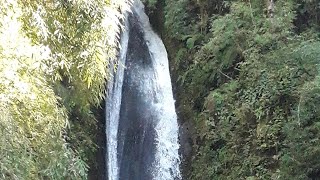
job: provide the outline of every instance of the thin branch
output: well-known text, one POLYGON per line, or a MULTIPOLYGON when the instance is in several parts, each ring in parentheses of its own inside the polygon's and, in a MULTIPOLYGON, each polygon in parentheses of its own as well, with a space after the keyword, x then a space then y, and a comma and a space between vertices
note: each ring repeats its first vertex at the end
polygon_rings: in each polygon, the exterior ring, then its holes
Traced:
POLYGON ((232 80, 234 79, 229 76, 225 74, 220 70, 218 69, 219 74, 220 73, 226 77, 231 80, 232 80))
POLYGON ((301 127, 300 113, 300 107, 302 99, 301 95, 300 97, 298 107, 298 126, 301 127))

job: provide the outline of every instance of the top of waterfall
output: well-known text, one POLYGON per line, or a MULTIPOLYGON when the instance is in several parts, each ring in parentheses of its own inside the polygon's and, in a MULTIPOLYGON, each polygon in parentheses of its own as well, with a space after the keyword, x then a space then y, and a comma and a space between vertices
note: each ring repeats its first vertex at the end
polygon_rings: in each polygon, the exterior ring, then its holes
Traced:
POLYGON ((144 4, 139 0, 134 0, 133 5, 133 11, 135 11, 139 17, 141 23, 145 30, 149 30, 152 31, 151 25, 150 25, 148 16, 145 13, 144 4))
POLYGON ((132 12, 135 13, 136 17, 137 17, 144 32, 145 39, 151 52, 153 55, 158 54, 159 54, 159 57, 163 57, 154 62, 157 63, 162 63, 162 65, 165 65, 167 62, 167 54, 166 49, 160 38, 153 30, 151 25, 149 21, 149 18, 145 12, 144 5, 140 0, 133 0, 132 7, 132 12), (164 60, 159 60, 162 59, 164 60))

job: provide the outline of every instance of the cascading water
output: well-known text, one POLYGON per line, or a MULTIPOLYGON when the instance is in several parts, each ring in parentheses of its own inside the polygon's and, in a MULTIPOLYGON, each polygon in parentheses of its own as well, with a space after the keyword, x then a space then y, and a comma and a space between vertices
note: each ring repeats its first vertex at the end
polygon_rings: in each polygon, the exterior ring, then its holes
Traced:
MULTIPOLYGON (((107 91, 108 92, 106 102, 106 127, 107 151, 106 158, 107 170, 107 174, 108 180, 118 179, 118 175, 119 167, 118 169, 117 148, 118 144, 117 140, 119 123, 120 112, 120 108, 122 96, 122 89, 123 83, 124 69, 123 65, 125 64, 126 60, 126 55, 129 37, 128 36, 129 34, 127 29, 124 29, 123 34, 122 32, 121 40, 120 44, 122 48, 119 55, 119 63, 115 75, 111 77, 108 84, 107 91)), ((116 66, 112 63, 110 69, 114 70, 116 66)), ((125 24, 125 28, 129 27, 128 26, 127 21, 125 24)))
POLYGON ((143 4, 139 0, 135 0, 132 7, 132 12, 128 13, 127 22, 121 37, 121 48, 118 61, 126 67, 119 65, 118 69, 108 85, 108 96, 106 104, 106 119, 107 151, 106 156, 108 180, 174 180, 181 179, 179 164, 180 163, 178 151, 179 147, 178 140, 178 125, 175 110, 168 64, 167 52, 161 40, 152 30, 147 16, 144 12, 143 4))

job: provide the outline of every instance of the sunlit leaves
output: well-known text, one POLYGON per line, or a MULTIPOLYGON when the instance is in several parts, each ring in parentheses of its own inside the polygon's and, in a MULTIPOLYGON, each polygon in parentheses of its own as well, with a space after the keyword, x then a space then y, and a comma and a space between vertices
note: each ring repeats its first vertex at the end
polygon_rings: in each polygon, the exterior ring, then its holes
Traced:
POLYGON ((112 1, 108 2, 101 0, 99 1, 60 1, 50 2, 20 1, 23 11, 25 19, 22 19, 24 24, 24 29, 29 37, 36 43, 48 46, 51 51, 51 56, 58 63, 54 64, 54 73, 52 74, 55 79, 67 78, 69 82, 77 89, 76 93, 88 95, 81 97, 86 98, 89 103, 98 104, 104 93, 104 82, 108 75, 107 68, 109 61, 115 59, 120 22, 122 16, 118 9, 126 9, 126 1, 112 1))
POLYGON ((0 179, 86 179, 88 167, 84 161, 88 155, 87 149, 95 147, 89 132, 94 131, 95 118, 91 111, 92 107, 98 105, 104 96, 105 82, 109 74, 107 70, 108 63, 116 57, 120 27, 120 21, 123 17, 121 12, 127 7, 127 1, 88 1, 84 0, 70 1, 60 1, 6 0, 0 2, 0 110, 0 179))
POLYGON ((46 48, 38 46, 32 46, 29 39, 21 35, 20 30, 21 25, 17 18, 19 14, 19 8, 15 6, 15 12, 8 10, 7 14, 3 14, 1 32, 0 36, 1 40, 0 45, 0 113, 1 139, 0 137, 1 148, 0 152, 1 160, 1 166, 0 173, 3 179, 40 179, 44 177, 56 178, 79 177, 86 177, 86 167, 81 167, 76 170, 72 168, 76 163, 84 164, 80 159, 76 159, 75 155, 71 150, 66 147, 65 142, 61 135, 67 123, 67 118, 65 110, 58 106, 57 99, 52 89, 47 82, 46 75, 47 67, 43 62, 49 58, 46 48), (75 174, 67 169, 69 169, 76 172, 75 174), (69 165, 71 167, 66 169, 69 165))

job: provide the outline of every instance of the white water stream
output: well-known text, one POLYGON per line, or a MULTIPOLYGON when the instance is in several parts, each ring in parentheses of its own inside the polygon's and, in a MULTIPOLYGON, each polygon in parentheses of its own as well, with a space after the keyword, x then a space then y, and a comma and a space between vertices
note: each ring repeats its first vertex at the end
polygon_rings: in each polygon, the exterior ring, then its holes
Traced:
MULTIPOLYGON (((182 179, 179 168, 180 160, 178 152, 179 147, 178 138, 178 126, 174 103, 166 49, 162 41, 159 37, 152 29, 147 16, 144 12, 144 6, 139 0, 135 0, 132 7, 132 15, 137 21, 134 23, 138 24, 143 34, 142 40, 146 45, 148 50, 147 54, 151 63, 149 69, 144 67, 132 69, 129 71, 135 75, 128 80, 124 80, 124 76, 125 72, 130 70, 124 68, 120 65, 115 75, 109 83, 108 88, 108 97, 106 103, 106 123, 107 145, 106 161, 107 165, 107 180, 124 180, 135 179, 133 180, 148 179, 139 175, 139 173, 144 174, 149 173, 151 178, 155 180, 173 180, 182 179), (121 103, 126 101, 126 97, 122 97, 124 82, 128 84, 132 81, 138 90, 137 92, 132 92, 132 96, 150 98, 149 95, 153 96, 150 101, 146 100, 148 108, 140 109, 142 111, 146 111, 145 114, 152 114, 146 124, 152 123, 154 138, 150 146, 144 146, 144 144, 150 144, 144 142, 148 135, 149 130, 144 130, 139 142, 131 142, 119 144, 119 124, 121 120, 121 103), (149 159, 152 159, 152 163, 146 168, 139 168, 135 171, 126 170, 122 171, 121 167, 131 166, 131 163, 142 164, 137 160, 143 160, 143 158, 132 157, 122 160, 126 155, 121 154, 127 151, 117 149, 121 146, 123 149, 131 147, 126 147, 126 143, 136 145, 142 141, 142 148, 139 152, 143 151, 153 153, 149 159), (130 160, 135 158, 135 161, 130 160), (136 176, 131 176, 132 173, 136 176), (125 177, 130 179, 120 178, 125 177), (133 70, 138 72, 132 72, 133 70), (129 165, 124 163, 130 163, 129 165)), ((126 64, 128 49, 128 44, 130 40, 130 22, 128 22, 124 31, 121 37, 121 48, 119 58, 119 63, 126 64)), ((123 142, 128 141, 128 138, 121 138, 123 142)), ((132 49, 131 52, 144 54, 146 52, 135 52, 132 49)), ((129 121, 133 121, 129 113, 129 121)), ((127 94, 131 95, 130 91, 126 90, 127 94)), ((132 67, 128 65, 128 68, 132 67)))

